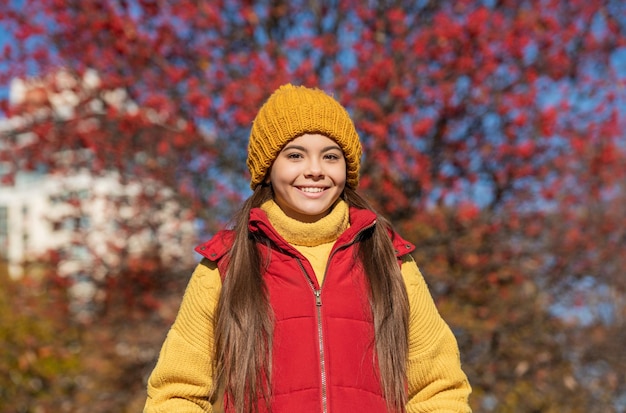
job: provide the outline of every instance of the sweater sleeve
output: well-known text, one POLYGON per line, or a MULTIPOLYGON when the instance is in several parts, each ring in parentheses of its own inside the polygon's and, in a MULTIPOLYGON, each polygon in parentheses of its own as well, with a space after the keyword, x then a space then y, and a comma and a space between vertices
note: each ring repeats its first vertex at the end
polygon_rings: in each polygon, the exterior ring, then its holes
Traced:
POLYGON ((204 259, 196 268, 185 291, 180 308, 175 321, 168 333, 160 352, 158 360, 148 380, 147 397, 143 413, 165 413, 173 412, 190 413, 213 412, 210 399, 213 383, 212 376, 214 340, 213 319, 221 287, 221 279, 216 264, 204 259))
POLYGON ((408 387, 408 402, 406 408, 407 413, 471 413, 468 399, 471 389, 466 374, 462 371, 457 341, 449 327, 439 314, 425 281, 412 257, 407 256, 402 265, 402 273, 407 289, 410 310, 409 327, 409 346, 407 371, 408 387))

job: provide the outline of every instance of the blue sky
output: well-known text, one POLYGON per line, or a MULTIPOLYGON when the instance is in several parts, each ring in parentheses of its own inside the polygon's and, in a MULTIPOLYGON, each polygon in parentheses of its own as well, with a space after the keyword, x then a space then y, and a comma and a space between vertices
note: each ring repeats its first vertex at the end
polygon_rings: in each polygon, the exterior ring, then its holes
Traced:
MULTIPOLYGON (((2 55, 4 48, 11 40, 10 34, 6 28, 0 23, 0 56, 2 55)), ((8 94, 8 85, 0 85, 0 99, 6 98, 8 94)), ((8 63, 2 61, 5 59, 0 58, 0 72, 5 68, 2 67, 8 63)))

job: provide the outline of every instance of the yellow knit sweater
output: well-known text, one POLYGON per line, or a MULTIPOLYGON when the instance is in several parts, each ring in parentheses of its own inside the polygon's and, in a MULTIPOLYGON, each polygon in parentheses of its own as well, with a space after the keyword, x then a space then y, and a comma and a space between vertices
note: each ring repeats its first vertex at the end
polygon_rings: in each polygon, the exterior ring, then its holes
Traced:
MULTIPOLYGON (((148 381, 148 396, 143 413, 193 413, 221 411, 220 400, 211 403, 208 397, 213 387, 212 373, 214 341, 213 318, 221 288, 220 274, 215 264, 204 259, 196 268, 187 287, 178 315, 162 347, 158 361, 148 381)), ((407 256, 402 265, 402 273, 406 286, 410 304, 409 347, 407 373, 409 401, 406 407, 408 413, 467 413, 471 411, 467 400, 471 390, 467 379, 461 368, 457 342, 449 327, 439 315, 424 279, 412 257, 407 256)), ((328 256, 335 240, 348 226, 348 206, 340 200, 329 215, 316 223, 303 223, 287 217, 272 200, 261 206, 278 232, 310 261, 321 283, 328 256)))

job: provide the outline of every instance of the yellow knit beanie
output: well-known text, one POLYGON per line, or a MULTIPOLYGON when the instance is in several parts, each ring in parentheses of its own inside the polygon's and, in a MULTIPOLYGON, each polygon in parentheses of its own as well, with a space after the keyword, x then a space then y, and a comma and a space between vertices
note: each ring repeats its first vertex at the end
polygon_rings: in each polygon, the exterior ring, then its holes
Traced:
POLYGON ((280 151, 291 140, 307 133, 318 133, 333 139, 341 148, 346 159, 347 173, 347 186, 354 188, 358 186, 361 154, 361 143, 353 123, 346 109, 335 99, 321 90, 286 84, 277 89, 268 99, 260 109, 253 123, 249 139, 247 165, 251 175, 250 185, 252 189, 263 182, 270 167, 280 151))

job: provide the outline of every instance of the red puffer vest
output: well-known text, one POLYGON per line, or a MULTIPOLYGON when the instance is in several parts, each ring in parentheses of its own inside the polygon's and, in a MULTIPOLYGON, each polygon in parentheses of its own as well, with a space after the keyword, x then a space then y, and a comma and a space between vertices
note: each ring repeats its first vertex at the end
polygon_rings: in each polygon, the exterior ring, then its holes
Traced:
MULTIPOLYGON (((263 256, 270 261, 264 277, 275 318, 273 343, 272 380, 271 385, 273 413, 293 412, 308 413, 343 413, 352 411, 360 413, 378 413, 386 411, 386 403, 382 395, 377 362, 375 357, 373 320, 369 303, 367 281, 360 265, 355 262, 355 246, 360 233, 376 225, 376 215, 369 211, 350 208, 350 226, 337 240, 330 254, 323 285, 319 286, 312 267, 306 258, 277 233, 262 210, 252 209, 248 228, 254 233, 261 233, 271 241, 269 248, 258 244, 263 256)), ((208 242, 197 247, 196 251, 210 260, 218 261, 227 253, 233 237, 232 232, 222 231, 208 242)), ((394 234, 394 245, 399 258, 413 251, 414 246, 394 234)), ((266 411, 261 402, 260 411, 266 411)))

